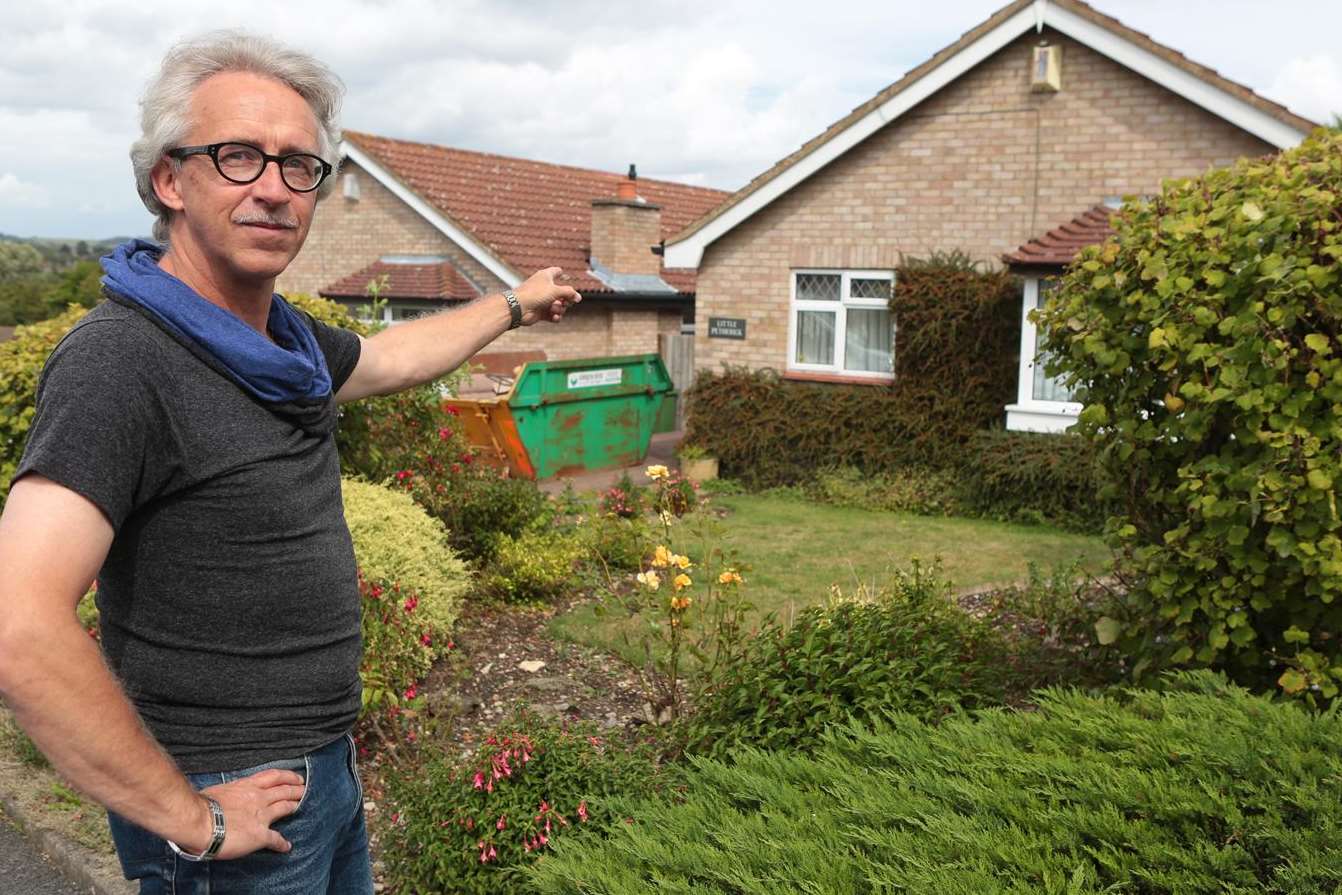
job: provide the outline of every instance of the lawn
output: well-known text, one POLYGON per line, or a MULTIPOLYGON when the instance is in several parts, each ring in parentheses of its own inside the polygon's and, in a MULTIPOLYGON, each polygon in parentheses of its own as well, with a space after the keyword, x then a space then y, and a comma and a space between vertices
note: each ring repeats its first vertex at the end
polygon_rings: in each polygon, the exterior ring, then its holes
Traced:
MULTIPOLYGON (((1009 524, 976 519, 927 517, 816 504, 795 497, 764 494, 715 497, 715 506, 728 512, 721 522, 724 549, 734 550, 745 571, 749 598, 758 616, 773 611, 784 620, 798 608, 826 601, 834 584, 851 594, 861 583, 876 591, 892 568, 905 567, 915 558, 928 565, 939 557, 943 571, 957 589, 1010 584, 1024 579, 1032 562, 1045 571, 1077 563, 1084 572, 1102 573, 1108 553, 1100 539, 1044 527, 1009 524)), ((642 654, 636 644, 645 629, 643 621, 615 608, 588 604, 555 618, 550 628, 555 636, 615 652, 635 660, 642 654)), ((672 547, 697 559, 703 551, 680 527, 672 547)))

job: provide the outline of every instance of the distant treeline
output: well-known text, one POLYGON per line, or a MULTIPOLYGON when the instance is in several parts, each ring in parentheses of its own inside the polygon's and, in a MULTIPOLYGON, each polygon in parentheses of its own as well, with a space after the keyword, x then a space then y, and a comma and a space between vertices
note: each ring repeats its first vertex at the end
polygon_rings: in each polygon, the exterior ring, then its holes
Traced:
POLYGON ((56 315, 73 302, 90 308, 99 300, 101 271, 97 259, 112 249, 120 240, 91 240, 25 239, 0 235, 0 326, 33 323, 56 315))

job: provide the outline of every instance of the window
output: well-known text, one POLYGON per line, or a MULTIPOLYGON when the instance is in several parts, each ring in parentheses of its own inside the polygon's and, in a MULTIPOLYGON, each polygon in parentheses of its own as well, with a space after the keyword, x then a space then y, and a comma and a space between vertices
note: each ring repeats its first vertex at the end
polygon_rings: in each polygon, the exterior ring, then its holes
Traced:
POLYGON ((841 374, 867 378, 889 378, 893 376, 894 323, 889 308, 894 276, 889 271, 803 271, 793 272, 788 366, 793 369, 841 374))
MULTIPOLYGON (((1071 402, 1075 400, 1071 391, 1063 386, 1060 377, 1050 377, 1046 375, 1046 368, 1049 358, 1047 352, 1038 349, 1034 359, 1031 397, 1034 401, 1055 402, 1071 402)), ((1057 285, 1057 279, 1040 279, 1036 294, 1035 308, 1042 308, 1046 302, 1048 295, 1057 285)))

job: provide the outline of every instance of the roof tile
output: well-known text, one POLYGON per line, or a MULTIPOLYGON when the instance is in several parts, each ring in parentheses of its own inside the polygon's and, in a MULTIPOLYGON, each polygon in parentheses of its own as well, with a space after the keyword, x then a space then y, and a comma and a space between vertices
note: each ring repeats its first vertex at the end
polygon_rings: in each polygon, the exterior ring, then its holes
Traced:
MULTIPOLYGON (((417 194, 470 234, 521 277, 548 266, 564 267, 570 285, 585 293, 610 291, 602 282, 588 275, 592 199, 613 198, 624 175, 394 139, 345 130, 344 137, 372 157, 417 194)), ((723 201, 729 192, 642 178, 637 181, 639 196, 661 207, 661 235, 668 238, 723 201)), ((682 292, 694 291, 694 270, 665 271, 663 278, 682 292)))
POLYGON ((1082 248, 1103 243, 1114 233, 1111 220, 1115 209, 1097 204, 1073 219, 1022 245, 1016 251, 1002 255, 1003 262, 1016 267, 1065 267, 1073 261, 1082 248))
POLYGON ((380 296, 385 298, 408 299, 470 300, 480 294, 449 262, 393 263, 380 260, 318 291, 325 297, 362 298, 367 297, 367 287, 370 282, 386 276, 386 286, 379 290, 380 296))

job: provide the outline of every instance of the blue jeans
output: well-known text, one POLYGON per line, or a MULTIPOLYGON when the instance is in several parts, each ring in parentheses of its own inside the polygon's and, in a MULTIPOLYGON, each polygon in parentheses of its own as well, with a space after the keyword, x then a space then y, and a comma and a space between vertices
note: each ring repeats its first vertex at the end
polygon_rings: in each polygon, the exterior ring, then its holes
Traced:
POLYGON ((292 844, 292 851, 283 854, 265 849, 233 861, 194 862, 176 855, 165 840, 109 812, 111 832, 126 879, 139 880, 141 895, 252 895, 371 895, 373 887, 363 807, 363 795, 356 768, 354 743, 348 735, 312 752, 236 771, 186 775, 197 790, 273 768, 292 770, 305 778, 306 788, 297 811, 272 825, 292 844))

